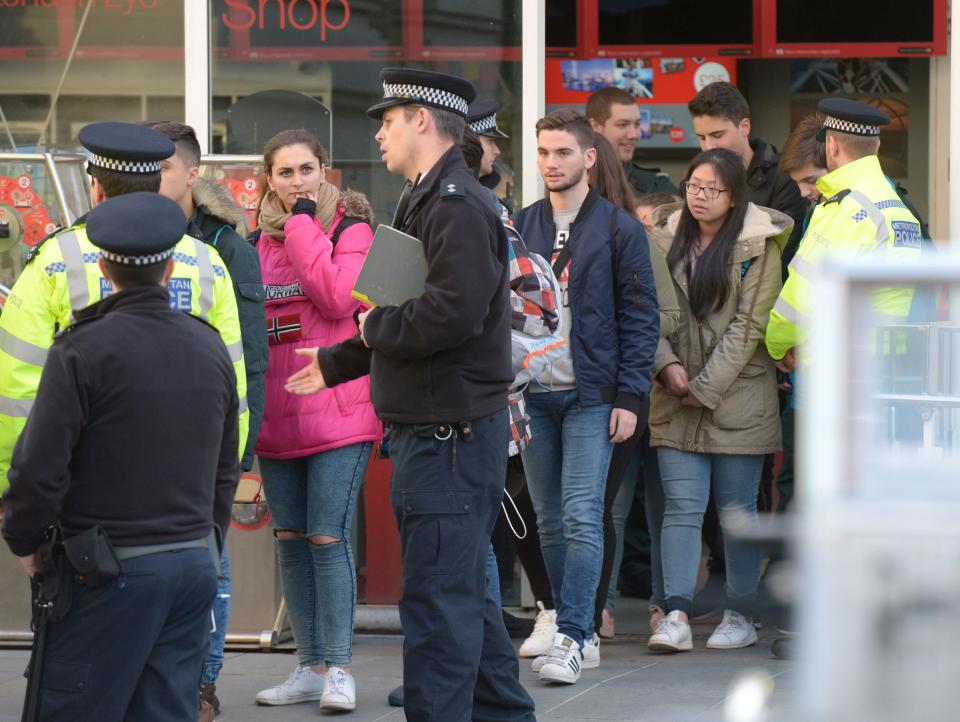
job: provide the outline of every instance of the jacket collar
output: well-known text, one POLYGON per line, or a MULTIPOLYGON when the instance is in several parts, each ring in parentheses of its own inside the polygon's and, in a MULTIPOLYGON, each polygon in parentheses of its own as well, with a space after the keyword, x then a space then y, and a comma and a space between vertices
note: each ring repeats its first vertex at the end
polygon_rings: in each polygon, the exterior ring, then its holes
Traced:
POLYGON ((128 289, 111 295, 100 301, 78 311, 74 314, 77 321, 86 320, 113 312, 119 312, 133 310, 147 310, 153 312, 165 310, 170 310, 170 301, 167 289, 158 285, 148 287, 128 289))
MULTIPOLYGON (((740 234, 730 260, 731 264, 741 264, 747 260, 761 256, 765 251, 767 239, 773 238, 782 250, 785 246, 792 230, 794 222, 790 217, 781 212, 749 203, 740 234)), ((653 216, 654 228, 649 234, 662 250, 664 254, 668 255, 675 236, 684 202, 662 205, 655 210, 653 216)), ((671 274, 686 294, 687 290, 686 278, 681 266, 671 270, 671 274)))
POLYGON ((824 175, 818 180, 816 184, 823 197, 823 201, 827 201, 841 191, 863 185, 864 178, 882 176, 883 174, 877 155, 872 155, 858 159, 824 175))
POLYGON ((757 137, 748 141, 753 152, 753 156, 750 164, 746 170, 747 185, 755 190, 765 183, 767 171, 771 168, 775 168, 779 161, 779 154, 775 148, 757 137))
MULTIPOLYGON (((571 227, 586 217, 592 209, 599 201, 601 197, 591 186, 571 227)), ((552 227, 554 224, 553 209, 548 195, 543 199, 542 206, 542 210, 545 222, 552 227)))
POLYGON ((399 228, 405 227, 422 201, 429 196, 433 196, 441 181, 453 172, 461 170, 467 172, 466 165, 458 145, 453 145, 435 164, 427 173, 426 181, 421 181, 411 192, 407 209, 403 219, 399 221, 399 228))

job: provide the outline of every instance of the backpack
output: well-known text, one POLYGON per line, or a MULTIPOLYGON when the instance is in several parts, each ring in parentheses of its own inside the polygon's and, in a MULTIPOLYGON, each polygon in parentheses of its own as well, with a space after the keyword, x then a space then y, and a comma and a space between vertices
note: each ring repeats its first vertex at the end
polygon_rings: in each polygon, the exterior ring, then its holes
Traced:
POLYGON ((546 260, 527 249, 518 231, 510 226, 504 226, 509 240, 512 369, 515 377, 511 388, 519 387, 536 378, 553 364, 566 350, 568 342, 561 334, 560 287, 556 276, 546 260))

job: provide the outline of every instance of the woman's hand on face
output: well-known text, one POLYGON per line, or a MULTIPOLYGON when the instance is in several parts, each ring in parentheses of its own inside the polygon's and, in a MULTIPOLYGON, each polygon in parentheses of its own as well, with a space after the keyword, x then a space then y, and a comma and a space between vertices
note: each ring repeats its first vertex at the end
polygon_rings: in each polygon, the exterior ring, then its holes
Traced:
POLYGON ((670 394, 681 398, 687 395, 688 378, 685 370, 680 363, 673 363, 663 368, 658 376, 670 394))

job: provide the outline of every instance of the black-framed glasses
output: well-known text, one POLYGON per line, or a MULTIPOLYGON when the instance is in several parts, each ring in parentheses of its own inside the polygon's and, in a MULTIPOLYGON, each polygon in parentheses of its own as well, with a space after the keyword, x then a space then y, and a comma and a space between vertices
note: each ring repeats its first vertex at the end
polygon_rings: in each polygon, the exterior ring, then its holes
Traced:
POLYGON ((688 195, 695 197, 702 191, 706 200, 716 200, 722 192, 729 192, 728 189, 723 189, 712 187, 708 187, 689 182, 683 182, 682 185, 688 195))

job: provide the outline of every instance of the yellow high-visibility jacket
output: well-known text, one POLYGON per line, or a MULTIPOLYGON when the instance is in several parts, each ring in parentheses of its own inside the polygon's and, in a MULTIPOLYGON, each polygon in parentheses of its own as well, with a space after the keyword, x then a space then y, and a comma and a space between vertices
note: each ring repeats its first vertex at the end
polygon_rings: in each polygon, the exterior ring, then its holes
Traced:
MULTIPOLYGON (((0 493, 8 487, 7 478, 14 446, 24 426, 36 395, 47 354, 56 333, 73 323, 73 313, 113 293, 111 285, 98 268, 99 250, 86 236, 85 225, 81 222, 58 232, 35 249, 12 290, 0 316, 0 493)), ((226 266, 215 249, 199 240, 184 235, 174 250, 175 268, 168 287, 172 307, 192 314, 208 322, 218 330, 234 364, 240 403, 240 453, 244 450, 249 421, 246 399, 246 379, 236 299, 226 266)))
MULTIPOLYGON (((806 337, 806 319, 812 314, 811 279, 813 271, 830 255, 869 253, 881 253, 893 263, 920 258, 922 240, 920 224, 907 208, 883 173, 876 155, 862 158, 824 175, 816 184, 824 199, 815 209, 797 252, 789 266, 787 280, 770 315, 765 338, 767 350, 773 359, 780 360, 790 349, 802 344, 806 337)), ((872 293, 872 307, 880 322, 904 323, 909 313, 914 292, 912 287, 881 288, 872 293)))

